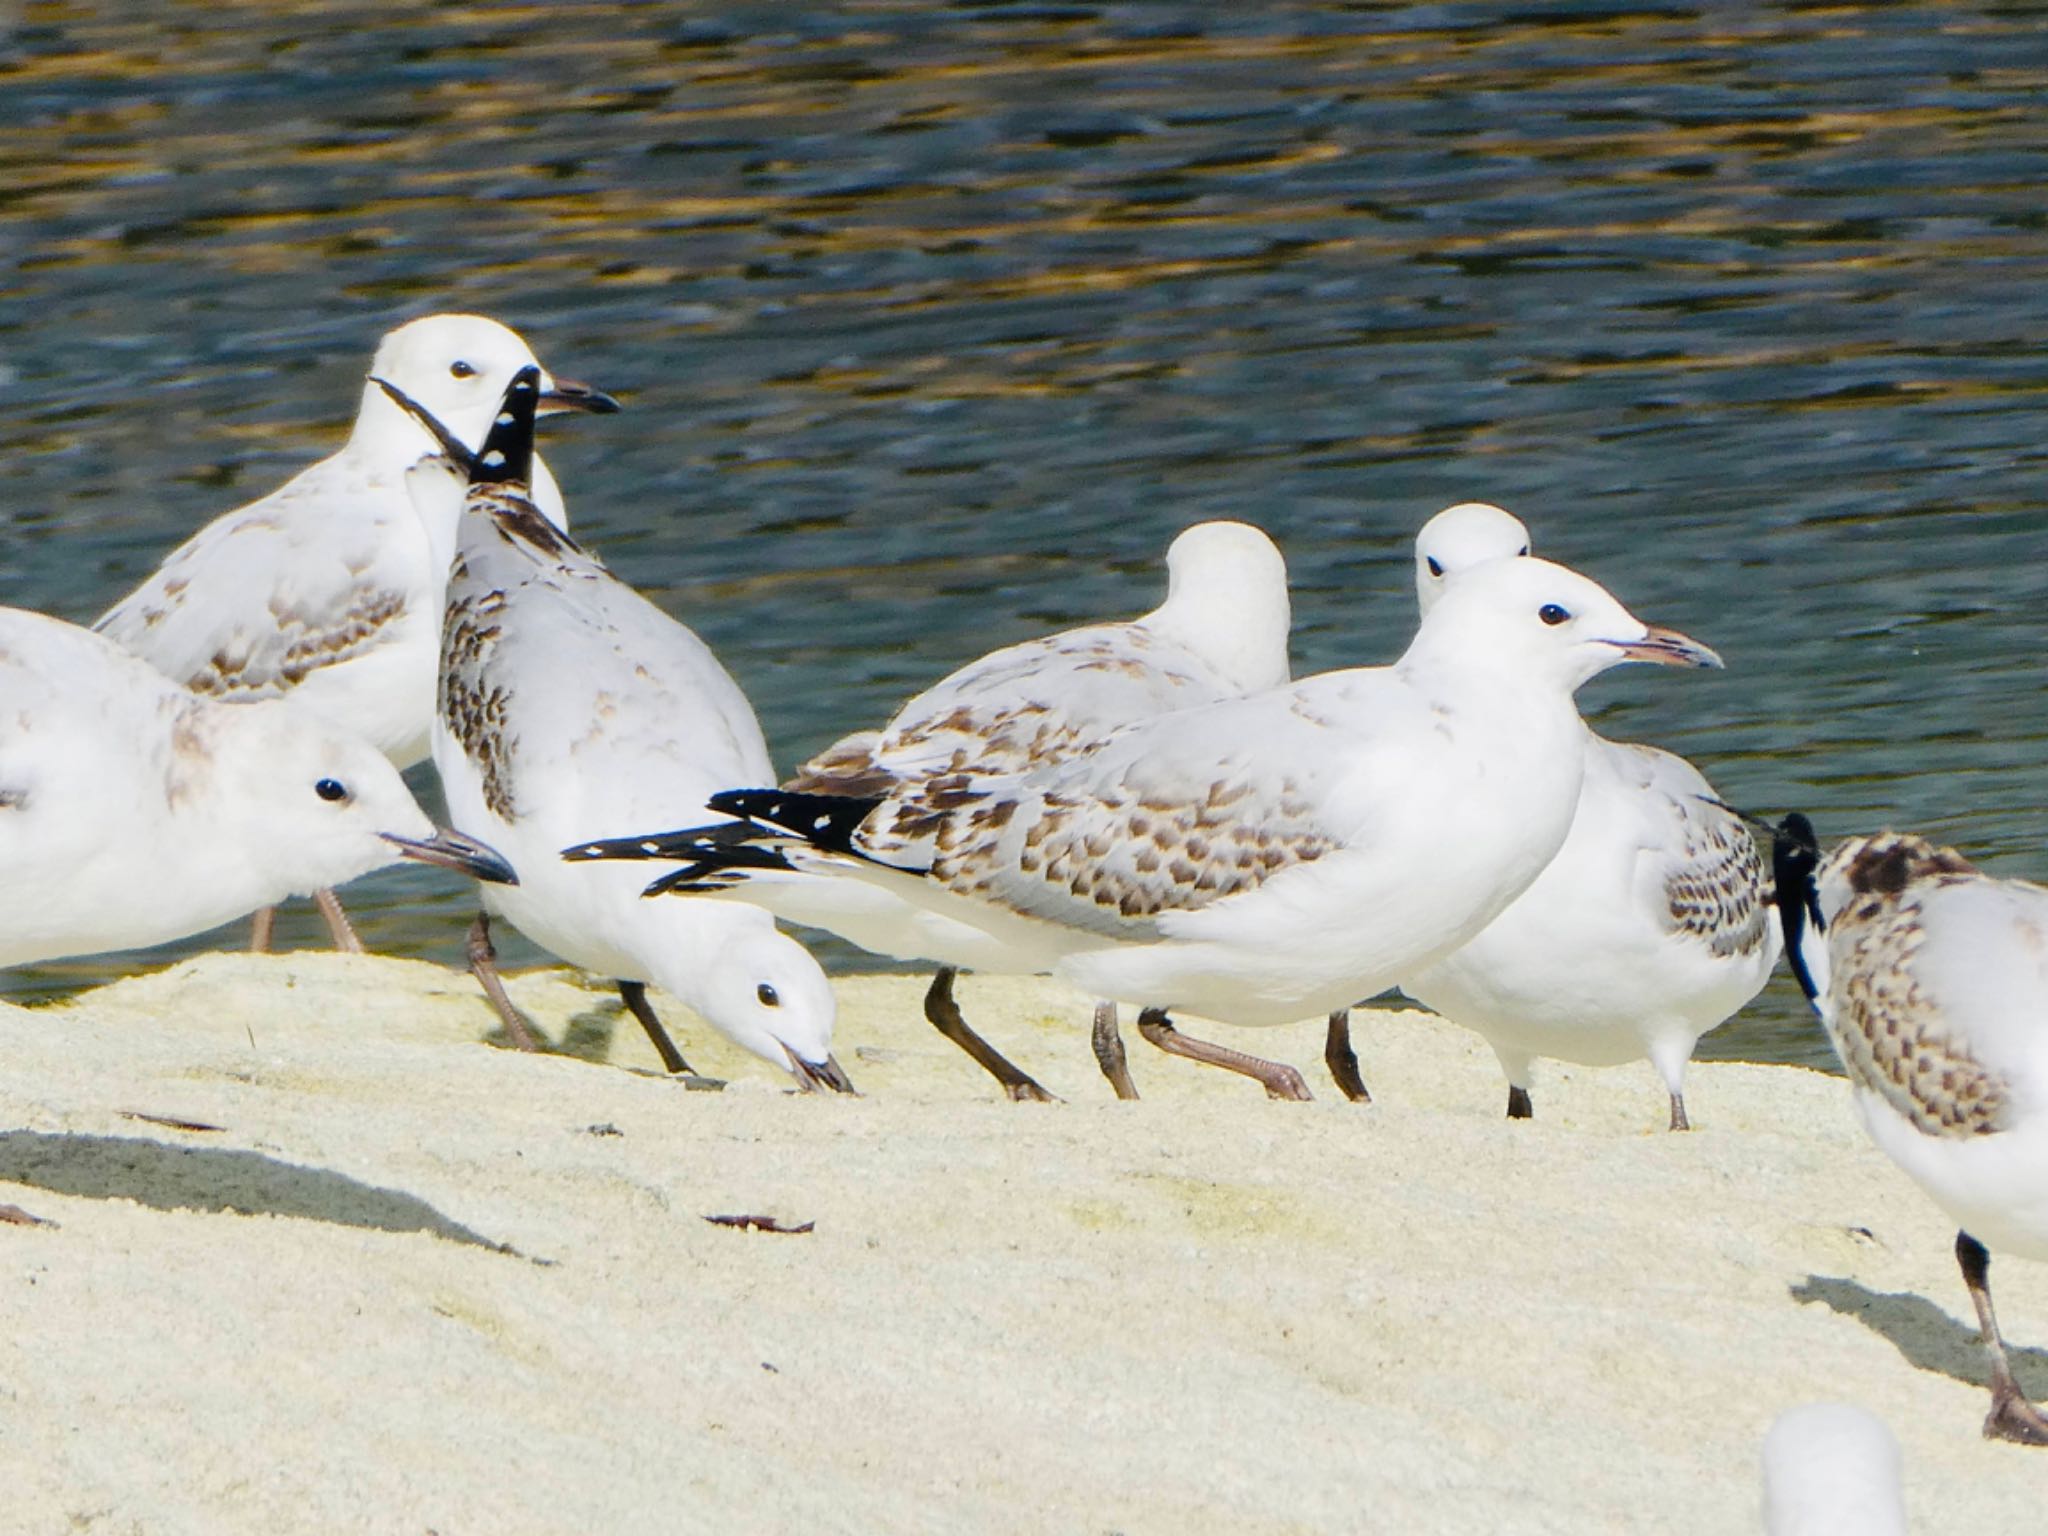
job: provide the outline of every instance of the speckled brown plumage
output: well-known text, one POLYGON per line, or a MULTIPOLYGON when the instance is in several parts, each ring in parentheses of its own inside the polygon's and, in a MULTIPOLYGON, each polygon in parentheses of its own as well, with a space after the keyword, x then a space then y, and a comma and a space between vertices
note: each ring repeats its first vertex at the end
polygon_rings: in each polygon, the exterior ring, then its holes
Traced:
POLYGON ((1667 878, 1666 889, 1671 929, 1702 940, 1717 957, 1755 954, 1766 945, 1773 914, 1769 881, 1762 858, 1750 833, 1733 817, 1719 811, 1709 816, 1686 816, 1682 860, 1667 878))
POLYGON ((1047 792, 1031 804, 974 796, 970 780, 937 781, 919 803, 923 813, 900 818, 888 829, 912 839, 931 836, 935 852, 931 875, 964 894, 984 897, 1004 890, 1012 900, 1020 894, 1005 872, 1004 840, 1020 811, 1028 819, 1016 857, 1016 872, 1060 895, 1090 904, 1107 917, 1143 922, 1166 910, 1193 911, 1256 887, 1283 869, 1315 860, 1334 846, 1313 824, 1309 802, 1288 782, 1262 817, 1240 814, 1253 788, 1241 779, 1218 780, 1198 803, 1153 799, 1127 785, 1092 800, 1047 792))
POLYGON ((1835 982, 1829 1030, 1847 1071, 1858 1084, 1876 1093, 1925 1134, 1948 1137, 1974 1137, 2008 1128, 2013 1110, 2010 1083, 1975 1059, 1945 1024, 1914 975, 1914 957, 1927 938, 1921 914, 1925 895, 1946 885, 1981 878, 1980 871, 1958 854, 1917 837, 1885 834, 1847 842, 1832 852, 1820 870, 1820 880, 1843 880, 1851 893, 1835 918, 1828 937, 1835 982))
MULTIPOLYGON (((444 623, 437 705, 442 722, 480 773, 485 802, 492 812, 508 822, 515 819, 510 742, 505 738, 506 698, 504 687, 492 680, 490 662, 502 629, 496 621, 505 601, 503 590, 489 589, 450 603, 444 623)), ((458 558, 454 580, 466 577, 466 568, 458 558)))
POLYGON ((380 634, 407 611, 404 593, 359 588, 339 616, 323 615, 324 622, 316 628, 308 615, 272 602, 271 613, 284 644, 282 651, 265 651, 260 669, 248 650, 216 651, 199 671, 183 681, 196 693, 222 698, 275 696, 297 686, 311 673, 368 651, 378 643, 380 634))

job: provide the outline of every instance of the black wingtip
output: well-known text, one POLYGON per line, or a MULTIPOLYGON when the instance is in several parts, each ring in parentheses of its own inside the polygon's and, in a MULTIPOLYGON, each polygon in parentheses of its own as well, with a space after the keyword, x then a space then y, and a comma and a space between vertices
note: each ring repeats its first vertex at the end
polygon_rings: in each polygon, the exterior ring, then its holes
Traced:
POLYGON ((565 861, 695 859, 706 856, 705 849, 717 848, 760 835, 760 828, 744 822, 723 821, 692 828, 615 838, 589 840, 561 850, 561 856, 565 861))
POLYGON ((740 819, 770 825, 825 850, 856 853, 851 841, 867 817, 881 802, 879 798, 820 794, 771 788, 724 791, 713 795, 707 803, 711 809, 740 819))
POLYGON ((754 870, 789 871, 794 867, 785 855, 775 848, 752 845, 704 845, 698 846, 690 864, 661 876, 644 887, 642 897, 655 897, 668 894, 690 894, 722 891, 744 883, 744 871, 754 870))
POLYGON ((540 369, 529 364, 514 375, 501 401, 499 410, 470 470, 471 483, 529 486, 531 482, 534 447, 534 427, 540 393, 540 369))
POLYGON ((453 436, 444 425, 425 408, 387 380, 372 375, 371 381, 389 398, 412 417, 434 438, 443 454, 463 469, 472 479, 476 478, 479 468, 478 455, 453 436))
POLYGON ((1817 936, 1825 931, 1814 877, 1819 860, 1817 836, 1810 820, 1802 812, 1789 812, 1774 830, 1772 854, 1774 884, 1786 959, 1797 984, 1810 1003, 1819 1004, 1819 991, 1804 953, 1803 941, 1808 924, 1817 936))

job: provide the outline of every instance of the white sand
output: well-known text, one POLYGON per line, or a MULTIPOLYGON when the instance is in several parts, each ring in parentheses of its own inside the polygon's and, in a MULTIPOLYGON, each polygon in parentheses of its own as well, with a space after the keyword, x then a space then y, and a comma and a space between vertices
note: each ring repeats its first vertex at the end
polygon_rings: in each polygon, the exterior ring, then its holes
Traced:
MULTIPOLYGON (((1116 1104, 1093 1067, 1080 1001, 1049 984, 964 980, 968 1014, 1067 1103, 1016 1107, 918 1016, 919 982, 885 977, 844 982, 840 1053, 865 1098, 799 1098, 685 1018, 679 1033, 695 1065, 735 1080, 715 1095, 575 1058, 522 1056, 477 1043, 493 1022, 467 977, 423 964, 318 955, 209 957, 38 1011, 0 1009, 1 1194, 57 1225, 0 1230, 0 1529, 10 1532, 1326 1532, 1735 1532, 1757 1529, 1759 1441, 1782 1407, 1824 1396, 1867 1404, 1900 1436, 1917 1530, 2031 1530, 2048 1491, 2048 1453, 1982 1442, 1981 1364, 1943 1218, 1861 1136, 1840 1082, 1796 1069, 1701 1064, 1688 1087, 1694 1134, 1663 1133, 1664 1097, 1648 1070, 1546 1073, 1533 1125, 1500 1120, 1504 1089, 1483 1046, 1421 1015, 1363 1015, 1358 1040, 1376 1105, 1270 1103, 1247 1082, 1160 1055, 1127 1031, 1145 1102, 1116 1104), (817 1224, 803 1237, 719 1229, 699 1217, 740 1211, 817 1224), (222 1126, 181 1132, 130 1111, 222 1126)), ((550 972, 516 980, 514 993, 553 1035, 571 1028, 637 1066, 653 1056, 599 988, 550 972)), ((2023 1383, 2048 1395, 2048 1270, 2008 1260, 1993 1275, 2023 1383)), ((1227 1035, 1323 1078, 1318 1028, 1227 1035)))

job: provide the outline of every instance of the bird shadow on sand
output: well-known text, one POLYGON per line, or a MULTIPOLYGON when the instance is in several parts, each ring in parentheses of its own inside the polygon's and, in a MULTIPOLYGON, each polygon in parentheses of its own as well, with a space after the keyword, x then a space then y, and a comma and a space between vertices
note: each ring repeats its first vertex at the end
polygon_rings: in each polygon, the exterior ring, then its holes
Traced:
MULTIPOLYGON (((1909 1363, 1922 1370, 1943 1374, 1961 1383, 1981 1388, 1988 1386, 1988 1372, 1982 1343, 1974 1324, 1964 1324, 1916 1293, 1877 1293, 1850 1279, 1809 1275, 1806 1281, 1788 1287, 1793 1300, 1803 1303, 1820 1303, 1859 1322, 1894 1345, 1909 1363)), ((2022 1389, 2037 1400, 2048 1393, 2048 1349, 2016 1347, 2008 1335, 2006 1351, 2022 1389)))
POLYGON ((0 1180, 69 1196, 100 1199, 127 1199, 157 1210, 282 1216, 393 1233, 424 1232, 444 1240, 519 1257, 517 1251, 454 1222, 420 1199, 400 1191, 376 1187, 332 1171, 298 1165, 244 1149, 174 1146, 153 1140, 78 1133, 47 1133, 18 1130, 0 1133, 0 1180))

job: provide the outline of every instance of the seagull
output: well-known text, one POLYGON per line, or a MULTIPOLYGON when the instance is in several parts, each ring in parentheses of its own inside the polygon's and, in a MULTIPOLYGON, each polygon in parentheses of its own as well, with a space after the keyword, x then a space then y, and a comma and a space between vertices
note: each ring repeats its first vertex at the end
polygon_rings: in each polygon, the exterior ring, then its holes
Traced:
MULTIPOLYGON (((1582 775, 1585 734, 1571 697, 1582 682, 1625 660, 1717 666, 1714 653, 1679 633, 1645 626, 1593 581, 1546 561, 1496 560, 1469 573, 1439 600, 1395 665, 1322 674, 1257 694, 1152 716, 1041 768, 1005 775, 942 772, 903 794, 859 797, 752 791, 712 797, 714 810, 772 820, 789 831, 783 842, 738 850, 737 858, 874 884, 990 932, 1091 995, 1140 1006, 1142 1022, 1170 1038, 1174 1008, 1241 1025, 1274 1025, 1340 1010, 1426 965, 1474 935, 1533 880, 1566 838, 1582 775)), ((664 846, 658 834, 624 845, 585 845, 583 855, 644 857, 664 846)), ((715 878, 720 848, 701 837, 675 842, 715 878)))
POLYGON ((1782 822, 1774 853, 1777 901, 1790 968, 1817 1012, 1849 1078, 1857 1108, 1870 1137, 1960 1226, 1954 1248, 1989 1356, 1992 1405, 1983 1427, 1985 1437, 2048 1446, 2048 1417, 2025 1397, 2013 1376, 1992 1306, 1988 1275, 1990 1248, 2048 1261, 2048 1033, 2040 1014, 2048 991, 2048 887, 1988 876, 1957 852, 1914 835, 1888 832, 1849 838, 1821 858, 1810 821, 1794 812, 1782 822))
POLYGON ((193 694, 99 634, 34 612, 0 608, 0 898, 0 966, 150 946, 201 932, 291 896, 337 885, 401 859, 448 867, 487 881, 511 881, 513 870, 496 852, 469 836, 434 829, 386 758, 368 743, 288 699, 233 706, 193 694))
MULTIPOLYGON (((427 758, 444 588, 455 533, 452 516, 434 527, 423 523, 405 486, 405 471, 437 447, 433 439, 379 389, 366 383, 354 427, 344 446, 261 499, 215 519, 171 553, 148 579, 96 621, 95 628, 198 694, 231 702, 292 696, 368 740, 402 769, 427 758)), ((517 333, 483 316, 448 314, 414 320, 386 334, 371 369, 418 400, 464 443, 480 442, 514 373, 535 360, 517 333)), ((570 380, 543 380, 543 407, 551 410, 616 411, 613 397, 570 380)), ((536 462, 536 499, 558 526, 566 526, 560 493, 551 476, 536 462)), ((339 948, 361 949, 331 894, 320 899, 339 948)))
MULTIPOLYGON (((802 765, 783 787, 804 796, 906 795, 940 775, 1025 773, 1089 746, 1137 718, 1272 688, 1288 681, 1289 604, 1284 559, 1263 531, 1236 521, 1212 521, 1186 528, 1168 547, 1168 596, 1160 606, 1134 620, 1085 626, 1000 649, 966 665, 906 702, 881 729, 848 735, 802 765)), ((874 953, 939 965, 923 1004, 927 1019, 996 1078, 1012 1101, 1050 1101, 1053 1096, 970 1028, 952 996, 958 970, 1028 974, 1042 966, 978 926, 933 912, 891 891, 853 881, 770 868, 750 871, 732 894, 799 924, 827 929, 874 953)), ((1099 1064, 1121 1098, 1137 1098, 1117 1031, 1116 1005, 1102 1001, 1096 1009, 1093 1039, 1099 1064)), ((731 843, 783 837, 777 828, 740 822, 713 835, 731 843)))
POLYGON ((650 981, 678 997, 734 1042, 791 1073, 803 1089, 853 1087, 829 1052, 836 1007, 830 984, 812 956, 759 910, 706 900, 641 902, 639 879, 614 867, 564 864, 555 851, 594 819, 646 820, 695 815, 718 789, 757 782, 772 771, 762 734, 744 694, 699 638, 616 578, 545 516, 529 495, 534 417, 545 386, 537 367, 515 373, 496 422, 475 455, 387 380, 379 385, 434 427, 443 451, 411 472, 423 520, 439 520, 449 502, 457 508, 455 555, 449 576, 432 756, 453 816, 496 840, 523 878, 517 887, 488 887, 470 941, 471 966, 517 1042, 532 1044, 496 973, 488 916, 496 912, 561 959, 617 980, 620 995, 672 1072, 690 1071, 646 998, 650 981))
POLYGON ((1814 1402, 1786 1410, 1773 1421, 1762 1446, 1765 1536, 1907 1536, 1902 1482, 1902 1458, 1897 1440, 1883 1420, 1866 1408, 1846 1403, 1814 1402))
MULTIPOLYGON (((1711 784, 1686 760, 1655 747, 1608 741, 1586 727, 1585 773, 1570 835, 1533 885, 1469 943, 1401 982, 1401 989, 1436 1012, 1488 1038, 1509 1084, 1508 1117, 1531 1117, 1531 1062, 1538 1055, 1596 1066, 1649 1058, 1668 1087, 1671 1130, 1687 1130, 1683 1077, 1698 1038, 1731 1016, 1760 991, 1776 964, 1780 945, 1764 862, 1741 818, 1721 805, 1711 784)), ((1424 615, 1464 573, 1489 560, 1529 555, 1525 525, 1498 507, 1470 502, 1438 514, 1417 536, 1415 582, 1424 615)))

